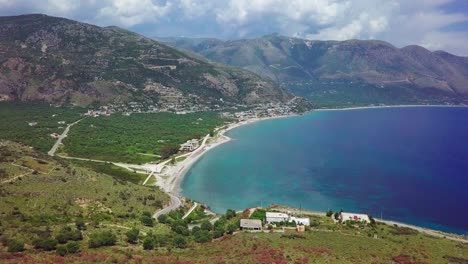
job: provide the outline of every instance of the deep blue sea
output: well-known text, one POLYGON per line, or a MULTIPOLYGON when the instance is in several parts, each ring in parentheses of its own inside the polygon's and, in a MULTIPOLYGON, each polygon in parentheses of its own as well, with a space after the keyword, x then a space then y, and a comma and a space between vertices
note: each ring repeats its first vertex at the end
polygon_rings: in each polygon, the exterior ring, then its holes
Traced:
POLYGON ((229 208, 240 210, 252 206, 268 205, 273 203, 324 211, 328 209, 367 213, 375 217, 398 221, 460 234, 468 234, 468 152, 468 108, 448 107, 403 107, 397 108, 363 109, 336 111, 317 111, 296 117, 267 120, 240 127, 227 133, 233 140, 210 151, 199 160, 186 175, 182 184, 182 195, 208 204, 214 211, 223 213, 229 208))

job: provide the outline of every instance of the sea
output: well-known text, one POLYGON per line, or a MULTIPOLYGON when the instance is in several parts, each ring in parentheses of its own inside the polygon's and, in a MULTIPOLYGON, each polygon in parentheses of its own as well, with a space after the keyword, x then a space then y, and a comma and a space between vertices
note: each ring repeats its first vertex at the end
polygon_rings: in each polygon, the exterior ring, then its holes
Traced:
POLYGON ((375 218, 382 218, 453 233, 468 235, 468 107, 393 107, 362 109, 313 111, 300 116, 260 121, 231 130, 227 134, 232 140, 209 151, 187 172, 181 186, 183 195, 206 204, 215 212, 223 213, 228 209, 241 210, 250 207, 278 204, 319 211, 331 210, 370 214, 375 218))

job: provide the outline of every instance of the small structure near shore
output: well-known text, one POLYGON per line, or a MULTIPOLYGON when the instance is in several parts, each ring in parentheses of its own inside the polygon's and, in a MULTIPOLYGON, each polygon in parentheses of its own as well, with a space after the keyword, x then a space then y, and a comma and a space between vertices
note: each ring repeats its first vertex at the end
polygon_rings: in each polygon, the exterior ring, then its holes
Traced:
POLYGON ((242 230, 248 230, 261 231, 262 229, 262 224, 261 220, 257 219, 241 219, 240 222, 240 226, 242 230))
POLYGON ((342 212, 340 214, 340 219, 342 223, 349 221, 353 221, 360 222, 370 223, 370 219, 368 215, 364 214, 359 214, 342 212))
POLYGON ((181 144, 180 151, 192 151, 198 148, 199 146, 199 140, 195 139, 191 139, 193 140, 189 140, 185 143, 181 144))
POLYGON ((289 223, 293 222, 297 224, 306 226, 310 226, 310 219, 307 217, 298 217, 290 216, 289 214, 276 212, 266 212, 266 221, 268 224, 281 223, 289 223))

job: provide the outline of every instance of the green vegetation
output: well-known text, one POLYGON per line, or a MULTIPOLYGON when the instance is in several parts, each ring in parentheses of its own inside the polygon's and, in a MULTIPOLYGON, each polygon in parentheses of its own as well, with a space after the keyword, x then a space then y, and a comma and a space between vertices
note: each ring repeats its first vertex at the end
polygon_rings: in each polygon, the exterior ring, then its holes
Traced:
POLYGON ((255 210, 253 214, 252 214, 250 218, 253 219, 258 219, 262 221, 265 221, 266 217, 266 210, 260 209, 256 209, 258 210, 255 210))
POLYGON ((64 141, 66 153, 71 156, 101 160, 116 161, 131 163, 140 163, 154 161, 155 157, 147 154, 160 155, 164 158, 169 156, 177 152, 180 144, 192 138, 200 138, 207 134, 214 128, 223 124, 226 120, 222 119, 217 113, 211 112, 209 113, 196 113, 181 115, 169 113, 143 114, 133 114, 129 116, 124 116, 116 114, 109 117, 87 118, 79 123, 70 131, 68 136, 64 141))
POLYGON ((112 231, 108 230, 106 231, 102 231, 91 234, 90 237, 88 244, 89 248, 96 248, 106 246, 110 246, 115 245, 117 241, 117 237, 112 231))
POLYGON ((144 181, 147 176, 146 174, 142 174, 130 171, 124 168, 116 166, 110 163, 103 163, 87 161, 74 160, 70 161, 74 164, 89 168, 98 173, 106 174, 115 178, 120 181, 127 181, 136 184, 140 184, 144 181))
POLYGON ((85 110, 78 108, 70 108, 54 107, 44 104, 34 104, 10 103, 0 102, 0 118, 1 122, 0 131, 0 139, 6 139, 22 143, 33 147, 41 151, 46 152, 52 147, 55 141, 50 135, 53 133, 62 133, 66 125, 80 119, 80 114, 85 110), (36 121, 37 125, 33 126, 28 124, 36 121), (66 124, 59 124, 57 123, 64 120, 66 124))

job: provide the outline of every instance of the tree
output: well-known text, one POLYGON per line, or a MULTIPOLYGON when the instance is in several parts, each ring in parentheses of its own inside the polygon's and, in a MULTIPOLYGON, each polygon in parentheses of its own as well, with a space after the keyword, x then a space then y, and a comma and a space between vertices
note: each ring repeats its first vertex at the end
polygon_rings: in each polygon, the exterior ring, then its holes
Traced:
POLYGON ((229 234, 233 234, 238 228, 238 226, 235 226, 237 225, 231 223, 231 225, 230 223, 227 227, 227 231, 229 234))
POLYGON ((334 216, 335 220, 339 220, 340 218, 340 213, 339 212, 335 212, 334 216))
POLYGON ((223 226, 217 226, 219 227, 215 227, 213 233, 213 237, 216 238, 222 237, 226 231, 223 226))
POLYGON ((137 244, 138 242, 138 237, 140 232, 139 229, 135 228, 133 228, 126 233, 127 239, 128 242, 132 244, 137 244))
POLYGON ((229 209, 225 212, 227 213, 225 214, 227 219, 230 219, 235 217, 236 215, 236 214, 235 210, 229 209))
POLYGON ((155 245, 155 240, 151 237, 146 237, 143 242, 143 249, 146 250, 150 250, 154 249, 155 245))
POLYGON ((98 232, 91 234, 88 243, 89 248, 96 248, 104 246, 110 246, 115 245, 115 244, 117 240, 117 236, 111 231, 100 231, 102 232, 98 232))
POLYGON ((187 246, 187 242, 185 238, 179 235, 180 236, 176 236, 173 241, 175 247, 180 248, 185 248, 187 246))
POLYGON ((8 246, 8 252, 19 252, 24 251, 24 242, 16 239, 11 239, 13 240, 9 240, 7 244, 8 246))
POLYGON ((151 227, 155 226, 154 225, 154 221, 152 217, 147 215, 142 215, 142 217, 140 219, 143 225, 151 227))
POLYGON ((371 226, 375 226, 376 224, 376 223, 375 219, 371 216, 369 215, 370 224, 371 226))
POLYGON ((327 217, 331 217, 333 215, 333 211, 332 210, 328 210, 326 214, 327 217))
POLYGON ((166 159, 170 157, 172 155, 178 153, 179 149, 180 148, 176 145, 166 145, 162 147, 161 152, 161 157, 162 159, 166 159))
POLYGON ((157 219, 159 223, 163 223, 164 224, 168 222, 168 218, 167 215, 163 215, 165 214, 161 215, 157 218, 157 219))
POLYGON ((207 230, 200 230, 194 234, 194 238, 196 242, 201 243, 205 243, 211 241, 213 237, 211 233, 207 230))
POLYGON ((176 162, 176 161, 175 157, 172 157, 170 162, 171 164, 175 164, 176 162))
POLYGON ((203 221, 200 227, 202 230, 211 231, 213 229, 213 225, 207 220, 203 221))

